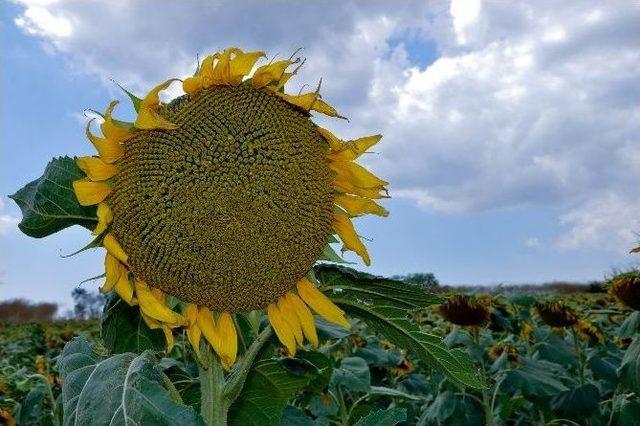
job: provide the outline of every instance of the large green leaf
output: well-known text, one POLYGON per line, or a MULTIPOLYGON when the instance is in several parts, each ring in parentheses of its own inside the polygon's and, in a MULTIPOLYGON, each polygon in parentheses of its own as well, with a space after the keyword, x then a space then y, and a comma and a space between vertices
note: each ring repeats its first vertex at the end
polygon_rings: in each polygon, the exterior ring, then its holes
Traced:
POLYGON ((119 297, 115 293, 111 293, 107 297, 101 322, 101 335, 108 350, 112 353, 120 353, 129 352, 140 353, 147 349, 154 350, 163 350, 166 346, 163 331, 158 329, 154 331, 148 327, 140 315, 138 307, 132 307, 127 304, 119 297))
POLYGON ((640 334, 636 334, 633 341, 626 351, 620 366, 619 371, 621 382, 630 390, 637 393, 640 393, 640 334))
POLYGON ((350 391, 368 392, 370 390, 371 376, 367 362, 363 359, 358 357, 347 357, 342 359, 339 368, 334 368, 331 380, 331 386, 335 387, 339 385, 346 387, 350 391))
POLYGON ((550 397, 569 389, 561 382, 557 378, 563 367, 549 362, 526 359, 522 366, 512 370, 508 371, 502 386, 504 390, 513 392, 520 391, 524 396, 543 397, 550 397))
POLYGON ((600 400, 600 393, 598 389, 595 385, 589 383, 559 393, 551 399, 551 406, 556 413, 564 418, 573 419, 581 419, 590 417, 598 408, 600 400))
POLYGON ((75 159, 68 157, 60 157, 52 160, 47 166, 42 176, 26 185, 14 194, 9 196, 14 200, 21 209, 23 217, 18 226, 22 232, 31 237, 40 238, 50 235, 72 225, 80 225, 89 229, 94 228, 97 222, 96 206, 85 207, 79 204, 72 187, 72 182, 86 176, 75 163, 75 159))
POLYGON ((373 411, 365 417, 361 418, 359 421, 355 423, 355 426, 393 426, 406 420, 407 416, 406 409, 402 408, 390 408, 392 409, 379 410, 373 411))
POLYGON ((280 360, 272 359, 266 359, 257 362, 252 367, 241 393, 229 409, 228 420, 230 425, 249 426, 253 425, 260 426, 274 426, 279 425, 282 414, 289 401, 297 392, 314 378, 317 372, 310 368, 302 372, 298 371, 294 374, 284 366, 280 360))
POLYGON ((170 394, 166 387, 172 388, 153 354, 147 351, 139 355, 131 353, 118 354, 110 357, 103 356, 95 352, 87 340, 83 336, 72 339, 65 347, 58 361, 58 367, 63 381, 62 396, 65 425, 111 425, 115 424, 136 425, 143 424, 166 425, 200 425, 204 423, 193 409, 175 401, 176 395, 170 394))
POLYGON ((443 298, 429 293, 417 286, 411 286, 399 281, 375 277, 346 268, 332 265, 320 265, 315 268, 315 273, 322 285, 322 291, 349 314, 362 320, 375 331, 383 335, 399 347, 406 349, 432 367, 441 369, 455 380, 465 385, 476 388, 482 388, 484 384, 468 354, 458 349, 448 349, 440 337, 421 331, 418 325, 410 320, 408 311, 443 302, 443 298))

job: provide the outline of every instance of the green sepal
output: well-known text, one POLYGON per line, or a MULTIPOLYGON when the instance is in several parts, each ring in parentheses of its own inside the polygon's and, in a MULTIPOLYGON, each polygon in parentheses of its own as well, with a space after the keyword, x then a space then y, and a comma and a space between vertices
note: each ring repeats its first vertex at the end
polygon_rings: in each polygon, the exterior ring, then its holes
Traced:
POLYGON ((68 258, 76 255, 87 250, 94 248, 102 247, 102 243, 104 238, 105 233, 103 233, 99 235, 86 245, 74 252, 66 255, 61 255, 62 258, 68 258))

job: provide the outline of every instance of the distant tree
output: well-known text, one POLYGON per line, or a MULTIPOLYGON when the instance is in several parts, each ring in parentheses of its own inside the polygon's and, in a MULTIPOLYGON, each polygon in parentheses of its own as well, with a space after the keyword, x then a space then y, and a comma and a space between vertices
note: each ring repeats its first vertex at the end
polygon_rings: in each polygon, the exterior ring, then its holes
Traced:
POLYGON ((86 289, 77 287, 72 292, 72 297, 74 301, 74 307, 73 314, 76 319, 87 319, 100 317, 105 300, 104 294, 89 292, 86 289))
POLYGON ((32 303, 26 300, 20 299, 16 299, 0 302, 0 321, 22 322, 43 321, 48 321, 52 320, 57 311, 58 307, 57 304, 51 303, 32 303))
POLYGON ((439 286, 439 282, 433 273, 413 273, 411 274, 394 276, 393 278, 404 282, 412 285, 416 285, 424 287, 435 287, 439 286))

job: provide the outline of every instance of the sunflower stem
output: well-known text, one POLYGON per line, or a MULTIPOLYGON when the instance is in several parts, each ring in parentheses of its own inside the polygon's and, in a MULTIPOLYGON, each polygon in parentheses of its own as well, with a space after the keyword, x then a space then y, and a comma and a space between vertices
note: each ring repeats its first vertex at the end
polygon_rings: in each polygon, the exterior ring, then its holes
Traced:
POLYGON ((210 361, 207 369, 200 366, 201 404, 201 414, 206 425, 211 426, 226 426, 227 422, 227 414, 229 406, 225 400, 224 395, 224 389, 225 383, 224 372, 219 361, 213 353, 207 348, 205 357, 210 361))
POLYGON ((266 342, 268 341, 272 334, 272 330, 270 326, 267 326, 250 345, 242 358, 236 366, 225 387, 225 400, 227 400, 229 405, 230 405, 238 398, 246 380, 246 379, 256 357, 266 342))

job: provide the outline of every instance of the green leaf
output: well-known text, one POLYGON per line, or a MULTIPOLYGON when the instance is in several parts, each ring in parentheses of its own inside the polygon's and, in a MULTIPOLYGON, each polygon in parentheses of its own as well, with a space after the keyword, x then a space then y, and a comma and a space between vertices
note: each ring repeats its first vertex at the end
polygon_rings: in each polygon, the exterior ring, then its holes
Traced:
POLYGON ((589 383, 559 393, 551 399, 551 407, 556 413, 564 418, 575 419, 589 418, 598 407, 600 400, 600 394, 598 388, 594 385, 589 383))
POLYGON ((361 418, 358 422, 355 423, 355 426, 393 426, 401 422, 405 421, 407 417, 405 408, 391 408, 391 409, 379 410, 374 411, 365 417, 361 418))
POLYGON ((139 112, 140 107, 142 100, 142 99, 138 97, 126 89, 121 85, 114 80, 112 80, 121 90, 125 92, 125 93, 130 99, 136 112, 139 112))
POLYGON ((371 386, 368 394, 375 395, 389 396, 391 397, 402 398, 416 401, 423 400, 424 398, 414 395, 403 392, 396 389, 386 387, 378 386, 371 386))
POLYGON ((482 388, 484 384, 468 354, 458 349, 449 350, 440 337, 422 332, 417 324, 411 321, 408 315, 409 311, 442 302, 441 296, 434 295, 417 286, 411 286, 399 281, 375 277, 343 267, 332 265, 319 265, 314 268, 316 276, 322 284, 322 291, 349 314, 361 319, 375 331, 385 336, 399 347, 406 349, 432 367, 441 369, 457 382, 475 388, 482 388))
POLYGON ((626 386, 626 388, 636 393, 640 393, 640 334, 636 334, 633 341, 627 349, 621 363, 619 370, 619 374, 621 379, 621 383, 626 386))
POLYGON ((9 197, 14 200, 21 209, 23 217, 18 226, 21 231, 30 237, 41 238, 47 236, 73 225, 80 225, 88 229, 93 229, 97 223, 96 206, 80 206, 72 187, 72 182, 86 176, 77 166, 74 159, 67 157, 60 157, 52 160, 47 166, 43 175, 38 179, 31 182, 9 197))
POLYGON ((316 422, 311 418, 305 414, 303 410, 297 407, 289 405, 285 409, 283 413, 282 419, 280 424, 283 426, 315 426, 316 422))
POLYGON ((114 293, 110 293, 107 297, 103 312, 101 323, 101 336, 104 342, 105 347, 112 353, 122 353, 129 352, 140 353, 146 350, 153 350, 160 351, 165 348, 165 340, 164 333, 160 329, 153 330, 148 327, 140 315, 139 308, 130 306, 114 293))
POLYGON ((619 334, 620 338, 627 338, 631 337, 636 333, 640 331, 640 311, 633 311, 624 321, 620 327, 619 334))
POLYGON ((274 426, 279 425, 282 414, 290 399, 303 387, 313 379, 314 374, 310 369, 302 374, 291 374, 282 364, 279 360, 268 359, 256 362, 250 372, 241 393, 229 409, 228 420, 230 425, 251 426, 274 426))
POLYGON ((340 385, 351 391, 369 392, 370 388, 371 378, 369 368, 367 363, 364 359, 357 357, 347 357, 342 360, 339 368, 334 368, 331 380, 331 386, 336 387, 340 385))
POLYGON ((123 424, 128 425, 148 424, 161 425, 203 425, 202 420, 191 407, 177 403, 165 388, 168 380, 153 354, 147 351, 140 355, 129 353, 118 354, 110 357, 102 356, 96 353, 85 338, 81 336, 73 339, 66 345, 58 361, 58 367, 63 381, 62 396, 65 425, 123 424))
POLYGON ((524 396, 550 397, 569 389, 565 385, 556 378, 562 369, 559 365, 544 361, 536 361, 527 359, 521 367, 508 371, 503 384, 503 390, 520 391, 524 396))
POLYGON ((35 386, 33 386, 22 402, 17 420, 18 424, 29 425, 44 425, 53 423, 53 415, 49 393, 49 389, 42 382, 38 382, 35 386))

